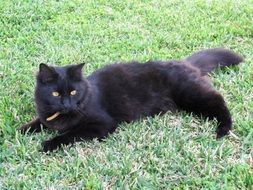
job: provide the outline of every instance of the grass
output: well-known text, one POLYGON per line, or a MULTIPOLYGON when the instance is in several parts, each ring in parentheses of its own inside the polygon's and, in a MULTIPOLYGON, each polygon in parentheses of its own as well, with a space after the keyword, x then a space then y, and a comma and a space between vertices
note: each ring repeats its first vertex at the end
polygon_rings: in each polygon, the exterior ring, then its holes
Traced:
POLYGON ((94 1, 88 0, 84 2, 78 0, 68 1, 14 1, 2 0, 0 4, 0 101, 0 189, 137 189, 253 189, 253 184, 253 74, 253 24, 253 0, 229 1, 169 1, 165 0, 155 1, 142 0, 137 2, 132 0, 122 1, 113 0, 109 2, 104 0, 94 1), (215 72, 212 76, 215 88, 223 94, 233 117, 234 129, 230 136, 218 141, 215 138, 216 123, 197 118, 188 113, 168 114, 161 117, 148 118, 129 124, 124 124, 112 135, 102 143, 95 141, 78 143, 74 146, 69 146, 48 155, 40 152, 42 141, 53 136, 53 133, 43 132, 39 134, 23 135, 16 131, 17 127, 35 117, 33 94, 35 84, 34 75, 38 68, 39 63, 43 62, 60 65, 74 63, 87 62, 85 71, 87 75, 106 64, 118 61, 139 60, 137 61, 178 59, 186 56, 197 50, 212 47, 227 47, 245 56, 245 62, 237 67, 215 72))

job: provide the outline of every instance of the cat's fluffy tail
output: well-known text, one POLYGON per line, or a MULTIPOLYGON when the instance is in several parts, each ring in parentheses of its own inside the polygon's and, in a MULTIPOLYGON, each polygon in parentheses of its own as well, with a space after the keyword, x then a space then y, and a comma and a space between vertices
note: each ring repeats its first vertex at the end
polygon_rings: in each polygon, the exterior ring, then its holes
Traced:
POLYGON ((243 61, 243 58, 239 55, 230 50, 221 48, 216 48, 212 49, 209 49, 200 51, 195 53, 187 58, 186 57, 186 61, 190 62, 192 65, 200 69, 201 73, 204 75, 208 74, 209 73, 215 69, 219 67, 224 67, 234 65, 236 65, 243 61))

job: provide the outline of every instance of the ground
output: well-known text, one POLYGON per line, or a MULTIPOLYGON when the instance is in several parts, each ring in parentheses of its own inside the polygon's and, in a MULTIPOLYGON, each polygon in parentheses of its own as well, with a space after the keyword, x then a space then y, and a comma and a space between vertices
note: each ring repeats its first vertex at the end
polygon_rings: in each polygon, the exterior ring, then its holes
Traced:
POLYGON ((252 189, 253 179, 253 60, 253 4, 252 0, 230 1, 189 1, 169 0, 151 1, 147 0, 137 1, 132 0, 122 1, 115 0, 83 1, 78 0, 66 1, 14 1, 2 0, 0 4, 0 111, 0 189, 148 189, 252 189), (221 92, 227 103, 233 118, 233 131, 229 136, 217 141, 215 135, 216 122, 202 119, 187 113, 169 114, 152 118, 148 118, 129 124, 122 124, 115 133, 103 142, 94 141, 78 143, 73 146, 65 147, 53 153, 47 154, 41 152, 41 142, 56 134, 46 132, 30 135, 22 135, 15 129, 36 116, 34 105, 33 93, 35 84, 34 76, 40 63, 60 65, 86 62, 84 74, 88 75, 104 65, 118 61, 139 60, 137 61, 180 59, 198 50, 213 47, 227 47, 244 56, 245 60, 240 66, 215 72, 211 75, 215 88, 221 92))

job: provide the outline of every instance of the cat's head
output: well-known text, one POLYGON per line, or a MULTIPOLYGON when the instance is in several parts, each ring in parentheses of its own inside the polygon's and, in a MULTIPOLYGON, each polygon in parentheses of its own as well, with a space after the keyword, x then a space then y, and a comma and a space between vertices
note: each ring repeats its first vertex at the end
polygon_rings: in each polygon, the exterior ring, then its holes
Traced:
POLYGON ((84 64, 72 65, 61 67, 57 67, 49 66, 45 64, 40 64, 39 71, 37 75, 37 81, 35 93, 36 104, 38 113, 40 117, 45 117, 41 119, 45 119, 58 111, 61 115, 73 115, 86 98, 88 94, 89 88, 87 80, 83 77, 82 73, 82 69, 84 64))

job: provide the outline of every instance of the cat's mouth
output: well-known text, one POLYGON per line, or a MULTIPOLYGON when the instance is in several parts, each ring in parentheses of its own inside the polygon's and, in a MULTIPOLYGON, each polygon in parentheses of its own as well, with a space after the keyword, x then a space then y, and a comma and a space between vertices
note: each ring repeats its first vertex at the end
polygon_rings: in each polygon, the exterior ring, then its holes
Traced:
POLYGON ((51 121, 58 117, 61 113, 59 112, 57 112, 55 113, 49 117, 45 119, 48 121, 51 121))
POLYGON ((51 121, 55 119, 60 115, 64 115, 70 113, 70 111, 68 110, 61 110, 63 111, 58 111, 53 114, 45 119, 48 121, 51 121))

